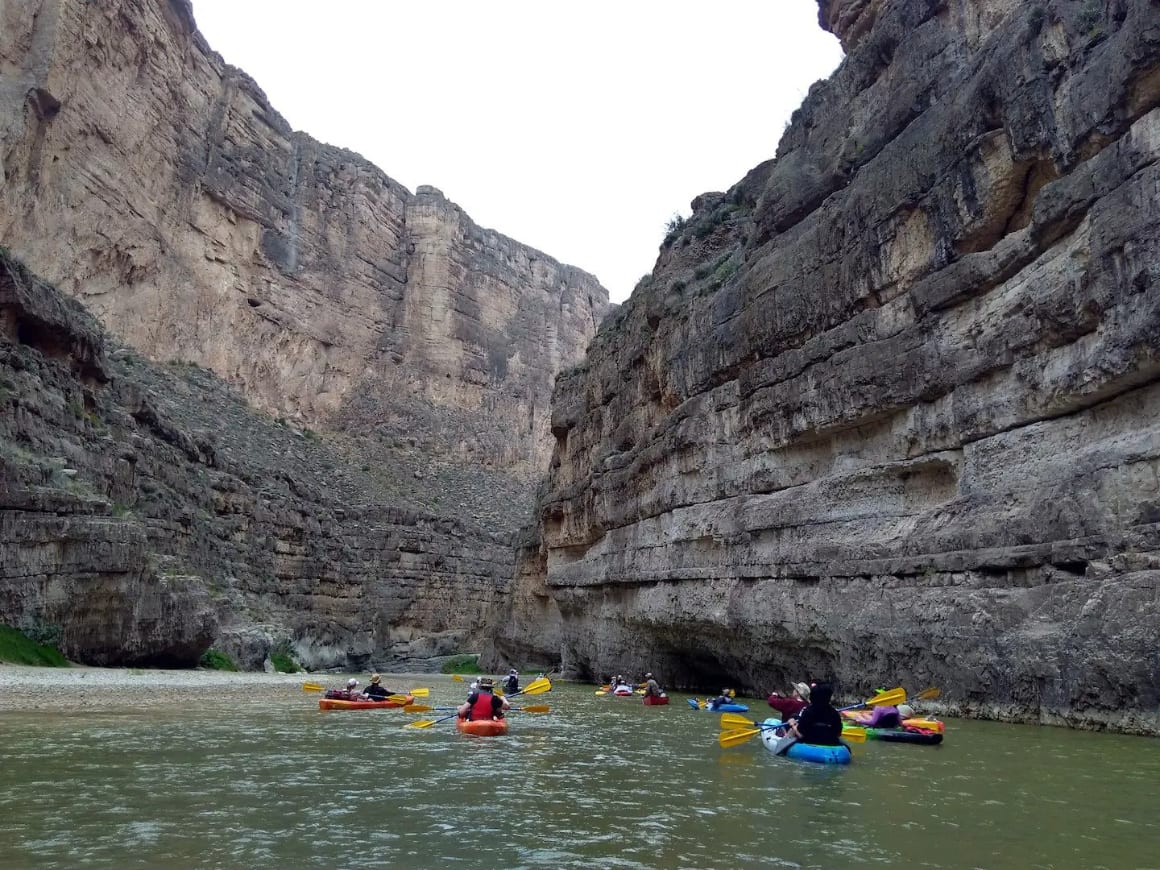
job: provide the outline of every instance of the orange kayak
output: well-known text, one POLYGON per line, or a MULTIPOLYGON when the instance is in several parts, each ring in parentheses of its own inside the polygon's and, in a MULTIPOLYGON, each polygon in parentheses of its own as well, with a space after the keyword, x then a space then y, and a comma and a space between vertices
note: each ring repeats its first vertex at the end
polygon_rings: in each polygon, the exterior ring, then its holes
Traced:
POLYGON ((324 710, 363 710, 399 708, 415 702, 413 696, 408 695, 404 701, 375 701, 363 700, 355 701, 323 698, 319 700, 319 709, 324 710))
POLYGON ((460 732, 480 736, 501 736, 506 734, 508 730, 508 723, 506 719, 492 720, 471 720, 457 719, 457 728, 460 732))

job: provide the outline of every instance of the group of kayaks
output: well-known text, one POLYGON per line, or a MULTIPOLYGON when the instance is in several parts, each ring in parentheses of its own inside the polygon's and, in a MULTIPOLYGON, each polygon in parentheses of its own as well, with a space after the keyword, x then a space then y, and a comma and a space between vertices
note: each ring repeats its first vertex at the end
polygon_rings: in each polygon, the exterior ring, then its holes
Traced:
MULTIPOLYGON (((739 745, 754 736, 759 736, 764 747, 776 755, 798 760, 824 764, 849 764, 853 758, 849 743, 875 740, 923 745, 937 745, 943 742, 945 726, 939 719, 916 717, 910 708, 905 706, 906 693, 903 688, 881 690, 873 697, 861 704, 839 710, 843 722, 842 737, 836 746, 805 743, 793 736, 787 736, 781 718, 772 717, 759 722, 722 710, 719 744, 724 748, 739 745), (892 723, 893 727, 878 727, 875 723, 892 723), (877 708, 877 715, 868 710, 861 707, 877 708)), ((924 700, 938 698, 939 690, 932 688, 922 691, 917 697, 924 700)), ((696 709, 702 709, 695 699, 688 702, 696 709)))

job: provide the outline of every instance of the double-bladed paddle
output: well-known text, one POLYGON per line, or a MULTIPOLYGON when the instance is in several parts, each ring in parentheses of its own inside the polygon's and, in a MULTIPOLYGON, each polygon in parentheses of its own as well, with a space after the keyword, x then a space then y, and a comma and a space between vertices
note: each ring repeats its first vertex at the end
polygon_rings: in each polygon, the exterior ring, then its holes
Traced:
MULTIPOLYGON (((518 695, 534 695, 546 693, 552 690, 551 682, 546 678, 540 678, 529 683, 526 687, 508 697, 514 697, 518 695)), ((434 720, 421 720, 409 723, 403 727, 418 728, 427 728, 456 717, 459 713, 455 712, 447 716, 434 720)), ((529 709, 525 712, 534 712, 529 709)))
MULTIPOLYGON (((723 713, 720 719, 720 725, 723 730, 718 739, 720 747, 727 748, 743 743, 764 730, 780 728, 784 726, 761 723, 733 713, 723 713)), ((838 711, 851 710, 864 706, 893 706, 905 702, 907 697, 904 689, 900 687, 879 693, 862 703, 843 708, 838 711)), ((863 727, 843 728, 841 738, 852 743, 861 743, 866 741, 867 735, 863 727)))

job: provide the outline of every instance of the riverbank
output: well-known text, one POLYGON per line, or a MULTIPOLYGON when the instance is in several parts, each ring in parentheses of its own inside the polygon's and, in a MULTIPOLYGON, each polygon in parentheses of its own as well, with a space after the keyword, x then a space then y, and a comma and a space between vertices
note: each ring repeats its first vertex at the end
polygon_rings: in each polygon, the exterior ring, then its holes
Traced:
POLYGON ((164 707, 187 702, 192 698, 218 698, 224 700, 252 700, 257 693, 300 691, 304 681, 338 686, 344 680, 338 675, 323 675, 195 670, 128 669, 75 666, 68 668, 52 668, 18 665, 0 664, 0 712, 11 711, 52 710, 57 711, 115 709, 130 705, 134 707, 164 707))

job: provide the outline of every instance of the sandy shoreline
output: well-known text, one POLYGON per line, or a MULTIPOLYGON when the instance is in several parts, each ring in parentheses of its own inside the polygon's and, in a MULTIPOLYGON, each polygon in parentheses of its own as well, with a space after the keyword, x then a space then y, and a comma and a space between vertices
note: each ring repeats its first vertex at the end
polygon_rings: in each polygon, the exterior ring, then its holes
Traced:
MULTIPOLYGON (((302 684, 307 682, 336 687, 345 682, 346 674, 289 674, 254 672, 241 673, 209 670, 179 670, 102 668, 81 666, 53 668, 0 664, 0 711, 56 710, 61 711, 146 706, 167 706, 192 697, 215 697, 223 700, 253 698, 255 693, 302 693, 302 684)), ((384 674, 384 682, 389 685, 395 676, 400 684, 415 677, 384 674)), ((367 675, 355 674, 364 683, 367 675)), ((433 675, 422 675, 429 682, 433 675)))

